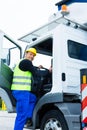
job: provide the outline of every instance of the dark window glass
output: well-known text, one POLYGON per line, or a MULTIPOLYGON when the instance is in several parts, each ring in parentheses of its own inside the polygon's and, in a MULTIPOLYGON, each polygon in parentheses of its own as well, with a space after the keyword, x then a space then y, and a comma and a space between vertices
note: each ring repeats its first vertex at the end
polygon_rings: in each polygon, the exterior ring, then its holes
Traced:
POLYGON ((74 41, 68 40, 68 55, 72 58, 80 60, 87 61, 87 46, 80 43, 74 41))

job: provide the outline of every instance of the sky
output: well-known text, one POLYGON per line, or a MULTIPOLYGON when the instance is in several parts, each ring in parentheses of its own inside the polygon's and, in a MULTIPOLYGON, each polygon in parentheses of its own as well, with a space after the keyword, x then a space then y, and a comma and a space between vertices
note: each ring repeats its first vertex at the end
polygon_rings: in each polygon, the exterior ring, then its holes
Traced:
MULTIPOLYGON (((53 14, 58 12, 58 8, 54 5, 61 0, 0 0, 0 30, 4 31, 7 34, 15 40, 16 38, 16 40, 21 37, 36 29, 42 25, 46 24, 48 22, 48 18, 53 14)), ((86 13, 87 11, 84 9, 82 9, 81 5, 79 6, 72 6, 72 8, 70 8, 71 12, 73 12, 74 15, 71 15, 75 17, 76 11, 77 13, 76 19, 79 20, 82 15, 86 15, 87 17, 86 13), (82 12, 83 10, 83 14, 82 12), (78 19, 77 17, 78 15, 78 19)))
POLYGON ((22 36, 33 30, 38 28, 40 26, 46 23, 47 23, 48 19, 49 16, 54 13, 58 11, 57 6, 55 6, 55 3, 59 2, 57 1, 59 0, 0 0, 0 30, 4 31, 7 34, 14 39, 16 39, 16 40, 22 36))

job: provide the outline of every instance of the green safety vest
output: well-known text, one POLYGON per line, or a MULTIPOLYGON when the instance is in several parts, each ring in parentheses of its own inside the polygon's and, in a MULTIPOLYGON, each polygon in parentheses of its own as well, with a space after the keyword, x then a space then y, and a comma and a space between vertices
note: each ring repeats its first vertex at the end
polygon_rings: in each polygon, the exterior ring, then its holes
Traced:
POLYGON ((18 66, 19 66, 19 64, 15 67, 14 72, 13 79, 11 87, 11 90, 24 90, 31 91, 31 85, 32 73, 28 71, 24 71, 20 70, 18 66))

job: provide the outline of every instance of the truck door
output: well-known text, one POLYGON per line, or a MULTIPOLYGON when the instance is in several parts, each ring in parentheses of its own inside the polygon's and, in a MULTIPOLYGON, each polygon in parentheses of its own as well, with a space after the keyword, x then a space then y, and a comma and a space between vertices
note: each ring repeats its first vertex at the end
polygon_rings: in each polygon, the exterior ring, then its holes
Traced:
POLYGON ((8 113, 9 112, 13 112, 14 110, 15 105, 15 101, 11 93, 10 87, 11 87, 12 80, 13 76, 13 71, 14 67, 17 62, 21 57, 21 47, 14 41, 5 34, 2 32, 0 32, 0 96, 4 101, 6 105, 8 113))
POLYGON ((66 93, 76 94, 80 95, 80 69, 82 68, 86 68, 87 66, 87 38, 85 36, 85 32, 81 30, 75 29, 71 27, 67 27, 66 25, 65 30, 64 34, 63 32, 64 37, 63 42, 62 40, 63 44, 63 49, 64 55, 63 53, 64 57, 63 62, 64 70, 63 70, 65 74, 65 78, 66 78, 64 82, 63 80, 63 91, 66 93))

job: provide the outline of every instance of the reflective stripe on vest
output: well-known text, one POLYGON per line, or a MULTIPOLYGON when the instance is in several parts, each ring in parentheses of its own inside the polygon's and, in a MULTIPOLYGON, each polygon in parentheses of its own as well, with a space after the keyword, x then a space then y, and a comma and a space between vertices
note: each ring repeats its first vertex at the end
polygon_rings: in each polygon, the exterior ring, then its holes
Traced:
POLYGON ((18 66, 19 66, 19 64, 15 67, 14 71, 13 82, 12 83, 11 90, 26 90, 31 91, 31 83, 32 73, 28 71, 24 71, 20 70, 18 66))

